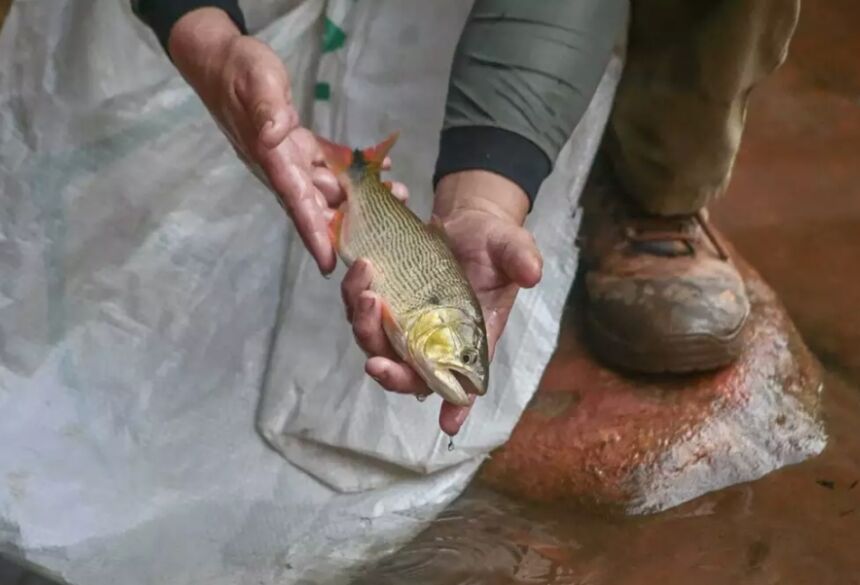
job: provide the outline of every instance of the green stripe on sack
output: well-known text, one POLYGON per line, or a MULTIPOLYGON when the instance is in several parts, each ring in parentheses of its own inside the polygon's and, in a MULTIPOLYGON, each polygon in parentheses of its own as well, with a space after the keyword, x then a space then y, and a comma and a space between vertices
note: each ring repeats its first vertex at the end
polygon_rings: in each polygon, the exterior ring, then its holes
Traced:
POLYGON ((346 36, 345 32, 332 21, 326 17, 324 25, 324 29, 322 43, 322 49, 323 53, 331 52, 340 48, 344 45, 346 36))
POLYGON ((331 95, 331 88, 329 83, 323 82, 318 82, 315 86, 315 99, 320 100, 329 100, 331 95))

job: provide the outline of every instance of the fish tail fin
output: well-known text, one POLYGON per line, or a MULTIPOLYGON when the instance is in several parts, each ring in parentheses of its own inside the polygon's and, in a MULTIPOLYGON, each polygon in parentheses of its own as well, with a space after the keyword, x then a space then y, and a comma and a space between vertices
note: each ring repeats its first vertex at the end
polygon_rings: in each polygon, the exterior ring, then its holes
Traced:
POLYGON ((388 136, 385 140, 378 144, 361 150, 362 157, 367 165, 380 168, 389 152, 396 142, 399 136, 399 132, 395 131, 388 136))
POLYGON ((357 155, 359 155, 363 164, 377 169, 381 168, 388 153, 394 145, 398 138, 400 132, 394 132, 379 144, 360 150, 353 150, 346 146, 335 143, 318 136, 316 138, 327 166, 336 174, 342 173, 352 165, 357 155))
POLYGON ((323 158, 328 166, 335 174, 339 174, 343 172, 352 165, 354 158, 354 151, 346 146, 332 142, 321 137, 317 136, 316 140, 320 147, 323 158))

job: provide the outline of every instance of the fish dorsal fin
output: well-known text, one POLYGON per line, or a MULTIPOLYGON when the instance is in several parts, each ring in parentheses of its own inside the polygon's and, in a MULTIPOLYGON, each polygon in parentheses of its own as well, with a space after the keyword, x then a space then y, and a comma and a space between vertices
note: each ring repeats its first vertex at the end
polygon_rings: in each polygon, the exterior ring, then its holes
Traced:
POLYGON ((330 170, 336 174, 340 174, 352 165, 353 159, 353 150, 346 146, 335 143, 321 137, 317 136, 316 139, 321 149, 323 158, 330 170))
POLYGON ((385 140, 378 144, 361 150, 361 153, 365 163, 369 166, 381 167, 385 158, 396 142, 399 136, 399 132, 395 131, 388 136, 385 140))

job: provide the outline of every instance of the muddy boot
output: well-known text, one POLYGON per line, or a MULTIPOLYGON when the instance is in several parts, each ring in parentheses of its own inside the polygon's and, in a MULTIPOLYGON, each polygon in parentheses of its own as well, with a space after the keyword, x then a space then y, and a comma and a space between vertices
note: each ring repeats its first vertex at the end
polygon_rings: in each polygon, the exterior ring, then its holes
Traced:
POLYGON ((625 196, 611 175, 604 170, 592 184, 583 203, 585 213, 580 240, 586 293, 585 310, 586 340, 598 358, 617 369, 645 373, 671 372, 676 373, 710 370, 729 364, 738 357, 745 345, 747 320, 750 308, 744 284, 704 211, 686 216, 666 217, 647 215, 625 196))

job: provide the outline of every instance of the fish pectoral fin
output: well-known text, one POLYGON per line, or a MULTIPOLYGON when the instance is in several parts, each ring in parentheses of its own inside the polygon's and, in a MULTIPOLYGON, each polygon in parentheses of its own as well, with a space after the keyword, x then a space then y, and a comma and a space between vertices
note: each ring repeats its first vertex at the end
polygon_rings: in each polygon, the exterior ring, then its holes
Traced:
POLYGON ((396 353, 404 360, 408 360, 408 350, 406 340, 406 334, 395 317, 390 307, 386 301, 381 300, 381 311, 382 325, 388 339, 396 353))
POLYGON ((339 248, 340 236, 344 218, 344 212, 340 209, 334 211, 334 215, 329 223, 328 228, 329 237, 333 246, 337 251, 339 248))

